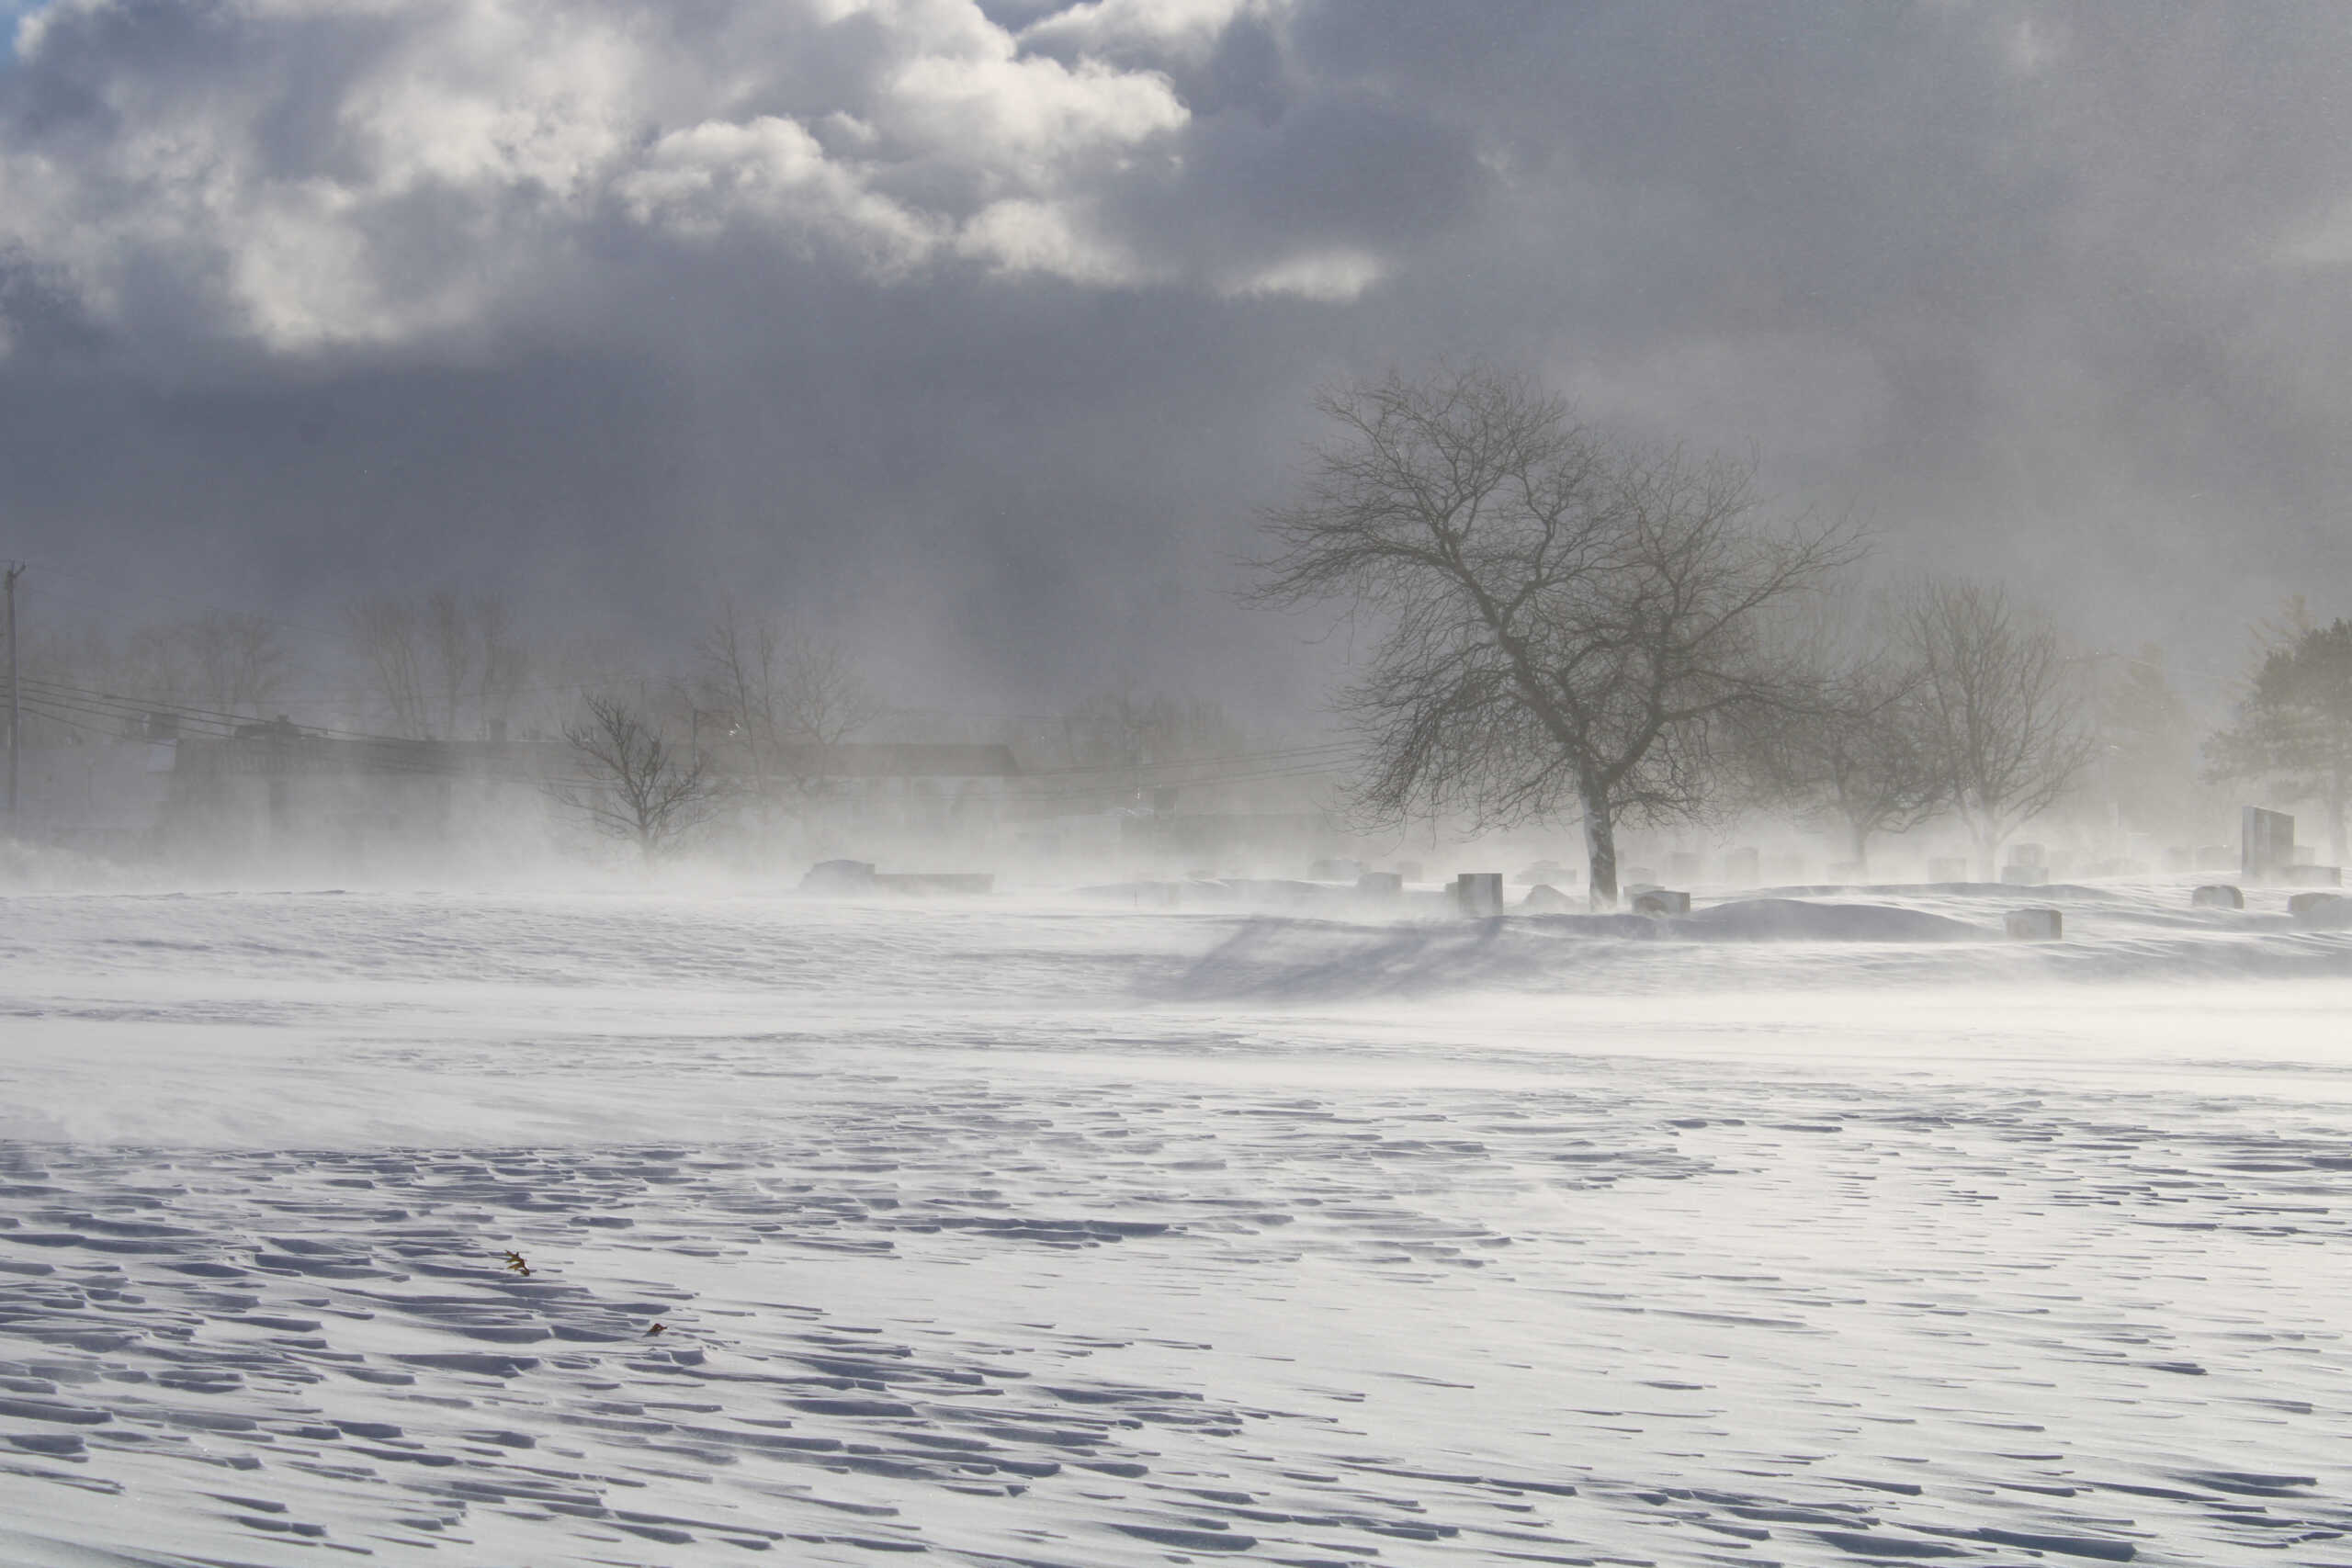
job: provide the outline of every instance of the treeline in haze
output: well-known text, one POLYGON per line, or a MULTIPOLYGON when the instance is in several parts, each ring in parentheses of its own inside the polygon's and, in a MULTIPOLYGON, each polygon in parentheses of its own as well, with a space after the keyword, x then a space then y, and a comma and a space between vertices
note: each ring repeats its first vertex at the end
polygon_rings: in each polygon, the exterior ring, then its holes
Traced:
POLYGON ((2214 835, 2239 793, 2313 807, 2340 864, 2352 779, 2352 623, 2314 621, 2299 602, 2256 631, 2255 657, 2227 706, 2199 715, 2175 688, 2154 643, 2123 654, 2078 647, 2048 611, 1993 580, 1880 571, 1867 531, 1844 519, 1783 513, 1758 492, 1754 464, 1624 439, 1580 423, 1564 400, 1526 376, 1477 366, 1335 387, 1318 400, 1329 430, 1291 493, 1267 511, 1247 593, 1268 608, 1353 616, 1361 655, 1330 705, 1347 750, 1253 740, 1216 701, 1109 688, 1047 717, 991 723, 886 704, 841 643, 769 607, 726 596, 673 636, 668 667, 534 637, 506 598, 456 589, 357 596, 330 627, 219 610, 126 629, 49 598, 20 652, 25 744, 294 734, 380 743, 482 743, 531 749, 545 797, 571 820, 661 854, 705 839, 823 849, 796 829, 835 795, 861 743, 1001 742, 1019 756, 1022 795, 1170 809, 1169 767, 1194 761, 1199 781, 1324 771, 1341 785, 1350 824, 1366 839, 1435 821, 1466 833, 1580 829, 1592 902, 1617 901, 1621 836, 1774 818, 1829 837, 1855 878, 1891 839, 1919 834, 1964 845, 1975 876, 1992 877, 2019 829, 2055 811, 2109 840, 2192 844, 2214 835))

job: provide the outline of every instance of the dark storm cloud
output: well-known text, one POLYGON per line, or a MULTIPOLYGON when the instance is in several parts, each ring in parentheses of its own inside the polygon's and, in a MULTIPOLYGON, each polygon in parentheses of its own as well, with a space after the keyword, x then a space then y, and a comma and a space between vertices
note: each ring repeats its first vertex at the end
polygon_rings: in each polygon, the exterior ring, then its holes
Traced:
POLYGON ((1224 596, 1254 507, 1278 491, 1317 380, 1450 353, 1527 363, 1629 429, 1755 448, 1792 501, 1857 509, 1885 533, 1889 558, 2008 572, 2073 614, 2092 641, 2174 640, 2204 666, 2233 657, 2245 619, 2291 589, 2349 609, 2343 437, 2352 234, 2352 37, 2335 7, 1227 4, 591 5, 529 14, 491 0, 357 9, 281 1, 168 6, 60 0, 0 75, 0 547, 77 570, 147 607, 193 596, 321 618, 366 588, 467 579, 535 594, 543 619, 616 616, 658 647, 719 586, 768 594, 873 640, 907 700, 1046 701, 1119 675, 1276 707, 1307 701, 1318 677, 1292 628, 1248 617, 1224 596))

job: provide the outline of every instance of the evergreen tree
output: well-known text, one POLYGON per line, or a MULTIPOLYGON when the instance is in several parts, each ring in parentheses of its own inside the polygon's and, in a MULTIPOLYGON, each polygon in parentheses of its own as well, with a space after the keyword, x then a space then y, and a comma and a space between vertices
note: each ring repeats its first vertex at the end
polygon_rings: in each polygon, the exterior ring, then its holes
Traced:
POLYGON ((2231 726, 2208 741, 2209 775, 2217 778, 2262 779, 2272 783, 2288 797, 2319 801, 2327 829, 2331 860, 2341 865, 2346 860, 2346 806, 2352 790, 2352 622, 2340 618, 2329 626, 2305 628, 2263 655, 2231 726))

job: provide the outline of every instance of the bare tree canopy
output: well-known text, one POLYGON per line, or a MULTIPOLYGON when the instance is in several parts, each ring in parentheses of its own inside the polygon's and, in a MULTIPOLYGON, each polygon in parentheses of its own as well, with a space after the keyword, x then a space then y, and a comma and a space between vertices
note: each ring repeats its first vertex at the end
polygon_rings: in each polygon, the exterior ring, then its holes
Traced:
POLYGON ((697 648, 699 705, 729 716, 755 797, 763 806, 781 804, 786 795, 804 802, 825 793, 832 750, 880 715, 880 705, 841 647, 806 629, 786 626, 775 615, 751 610, 729 595, 718 602, 697 648))
POLYGON ((2088 728, 2080 681, 2055 626, 2041 611, 2016 606, 2000 585, 1954 578, 1933 578, 1912 589, 1902 610, 1903 638, 1925 676, 1920 688, 1944 792, 1972 836, 1982 876, 1995 875, 2000 849, 2018 827, 2050 807, 2071 787, 2090 760, 2096 744, 2088 728))
POLYGON ((718 799, 706 760, 697 752, 682 753, 652 724, 617 698, 589 696, 581 718, 566 727, 563 734, 587 777, 586 782, 560 784, 549 787, 554 797, 610 836, 632 840, 649 859, 710 818, 718 799))
POLYGON ((1931 718, 1924 695, 1927 671, 1897 636, 1889 607, 1882 601, 1866 615, 1850 620, 1833 609, 1812 621, 1800 638, 1815 675, 1809 700, 1758 716, 1758 722, 1742 725, 1746 752, 1763 796, 1836 823, 1843 830, 1857 873, 1867 873, 1870 841, 1878 835, 1908 831, 1939 815, 1949 801, 1931 718))
POLYGON ((2283 640, 2263 653, 2230 727, 2214 737, 2208 746, 2210 772, 2217 778, 2267 778, 2293 797, 2317 800, 2326 819, 2332 859, 2341 865, 2346 857, 2346 809, 2352 794, 2352 622, 2339 619, 2330 626, 2290 627, 2283 640))
POLYGON ((468 599, 450 588, 415 599, 383 594, 360 602, 349 609, 345 621, 368 703, 391 733, 406 739, 462 739, 469 730, 487 735, 507 719, 528 672, 528 662, 514 631, 512 607, 500 596, 485 594, 468 599))
MULTIPOLYGON (((213 610, 191 620, 136 627, 118 645, 100 626, 89 625, 52 630, 25 649, 24 679, 84 703, 94 694, 115 712, 110 721, 143 733, 150 711, 162 716, 184 713, 202 725, 267 716, 285 694, 293 664, 276 623, 257 615, 213 610)), ((40 741, 62 743, 91 732, 93 713, 72 719, 28 714, 26 733, 40 741)))
POLYGON ((1771 526, 1747 464, 1613 442, 1574 422, 1566 402, 1529 378, 1482 367, 1327 390, 1316 405, 1338 428, 1314 453, 1301 495, 1266 518, 1277 549, 1259 565, 1258 603, 1340 602, 1380 628, 1369 666, 1340 699, 1370 760, 1359 802, 1379 818, 1464 811, 1487 825, 1581 812, 1596 906, 1616 902, 1616 823, 1693 817, 1705 809, 1727 723, 1793 702, 1804 678, 1772 649, 1771 618, 1859 557, 1859 540, 1842 525, 1771 526))

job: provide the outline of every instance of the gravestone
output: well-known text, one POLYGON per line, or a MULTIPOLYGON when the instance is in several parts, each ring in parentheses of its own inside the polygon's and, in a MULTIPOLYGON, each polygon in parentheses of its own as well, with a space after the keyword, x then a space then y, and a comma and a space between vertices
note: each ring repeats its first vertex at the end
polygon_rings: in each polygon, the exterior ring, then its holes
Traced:
POLYGON ((1963 857, 1934 857, 1928 862, 1928 880, 1932 883, 1962 883, 1969 880, 1968 863, 1963 857))
POLYGON ((1669 881, 1679 883, 1696 882, 1701 877, 1701 858, 1696 852, 1670 852, 1668 860, 1668 876, 1669 881))
POLYGON ((1566 895, 1547 884, 1538 884, 1530 889, 1520 907, 1520 912, 1526 914, 1551 914, 1573 912, 1578 905, 1566 895))
POLYGON ((2291 894, 2287 904, 2290 915, 2300 919, 2315 921, 2324 919, 2334 923, 2352 919, 2352 899, 2340 894, 2321 892, 2291 894))
POLYGON ((1513 880, 1521 885, 1555 884, 1569 879, 1569 874, 1559 863, 1549 860, 1541 860, 1521 870, 1513 880))
POLYGON ((1393 870, 1405 883, 1419 882, 1423 874, 1423 865, 1416 861, 1399 861, 1394 863, 1393 870))
POLYGON ((1627 890, 1640 887, 1657 886, 1657 873, 1651 867, 1635 865, 1624 869, 1621 878, 1621 888, 1627 890))
POLYGON ((2288 868, 2282 879, 2289 885, 2299 886, 2335 886, 2341 885, 2341 868, 2310 863, 2298 863, 2288 868))
POLYGON ((1724 860, 1724 881, 1731 886, 1742 887, 1754 887, 1760 880, 1760 859, 1758 851, 1753 847, 1740 847, 1726 852, 1724 860))
POLYGON ((2197 887, 2192 894, 2192 906, 2196 908, 2243 909, 2245 906, 2242 890, 2233 885, 2207 885, 2197 887))
POLYGON ((1308 878, 1315 881, 1354 882, 1363 874, 1362 863, 1354 859, 1329 858, 1314 861, 1308 870, 1308 878))
POLYGON ((2042 886, 2048 881, 2047 868, 2038 864, 2013 863, 2001 867, 2000 879, 2005 884, 2025 886, 2042 886))
POLYGON ((1645 889, 1634 895, 1631 905, 1634 914, 1656 918, 1686 915, 1690 909, 1690 896, 1687 891, 1655 888, 1645 889))
POLYGON ((2011 844, 2007 857, 2007 863, 2022 866, 2047 869, 2049 864, 2045 847, 2038 842, 2023 841, 2011 844))
POLYGON ((2245 876, 2260 882, 2281 877, 2293 863, 2294 822, 2293 816, 2246 806, 2242 808, 2240 869, 2245 876))
POLYGON ((1500 915, 1503 910, 1503 877, 1501 873, 1460 874, 1452 886, 1457 907, 1462 913, 1472 918, 1483 918, 1500 915))
POLYGON ((1403 877, 1396 872, 1363 872, 1357 877, 1356 889, 1360 895, 1374 897, 1394 897, 1402 894, 1403 877))
POLYGON ((2063 939, 2063 919, 2060 910, 2043 908, 2011 910, 2005 916, 2005 931, 2011 941, 2057 941, 2063 939))

